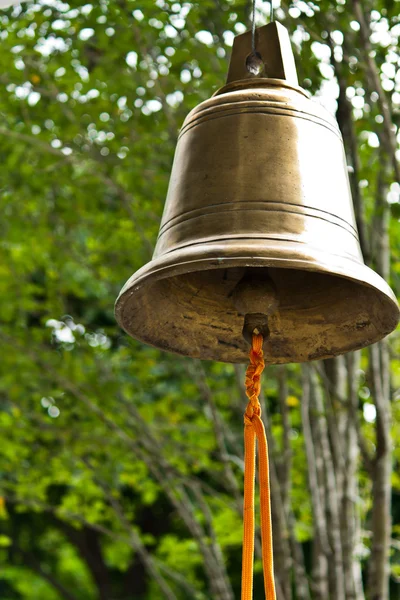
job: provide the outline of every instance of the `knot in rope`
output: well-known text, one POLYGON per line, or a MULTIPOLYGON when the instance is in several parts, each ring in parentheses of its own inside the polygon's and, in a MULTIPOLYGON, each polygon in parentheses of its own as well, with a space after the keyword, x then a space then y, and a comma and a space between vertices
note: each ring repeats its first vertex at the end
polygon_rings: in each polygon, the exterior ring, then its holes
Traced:
POLYGON ((250 363, 247 368, 246 373, 245 386, 246 384, 246 394, 249 400, 244 416, 245 425, 251 426, 253 415, 256 414, 259 418, 261 415, 261 408, 259 400, 259 397, 261 389, 261 375, 265 366, 262 347, 263 343, 263 336, 260 334, 253 334, 253 342, 250 354, 250 363))

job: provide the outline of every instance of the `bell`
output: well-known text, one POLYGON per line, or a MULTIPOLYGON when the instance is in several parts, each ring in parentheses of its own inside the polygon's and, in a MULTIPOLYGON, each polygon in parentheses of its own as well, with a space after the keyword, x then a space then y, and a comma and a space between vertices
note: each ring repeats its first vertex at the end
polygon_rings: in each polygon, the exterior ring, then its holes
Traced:
POLYGON ((192 357, 235 363, 248 361, 248 338, 255 330, 264 334, 264 354, 268 363, 301 362, 332 357, 376 342, 393 330, 398 322, 399 308, 393 292, 382 278, 363 263, 352 204, 342 139, 335 119, 299 86, 288 32, 282 25, 273 22, 257 30, 257 53, 252 52, 250 31, 235 38, 226 85, 189 113, 179 134, 166 203, 154 255, 151 261, 132 276, 123 288, 116 302, 116 318, 123 329, 134 338, 168 351, 192 357))

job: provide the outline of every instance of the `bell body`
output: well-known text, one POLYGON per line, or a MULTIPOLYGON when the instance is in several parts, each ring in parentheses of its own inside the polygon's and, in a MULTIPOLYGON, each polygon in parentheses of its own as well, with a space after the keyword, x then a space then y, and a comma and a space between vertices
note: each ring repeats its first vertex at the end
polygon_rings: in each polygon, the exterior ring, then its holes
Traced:
POLYGON ((132 336, 163 349, 194 357, 234 362, 247 361, 248 346, 241 334, 244 315, 238 312, 233 301, 234 290, 250 268, 260 282, 266 277, 274 283, 279 303, 268 322, 270 335, 265 343, 266 360, 271 363, 298 362, 330 357, 365 346, 382 338, 396 326, 399 314, 396 299, 386 282, 363 263, 352 204, 342 139, 335 119, 300 88, 284 79, 263 77, 230 82, 210 99, 197 106, 187 117, 180 132, 160 232, 152 261, 131 277, 117 300, 116 313, 119 323, 132 336))

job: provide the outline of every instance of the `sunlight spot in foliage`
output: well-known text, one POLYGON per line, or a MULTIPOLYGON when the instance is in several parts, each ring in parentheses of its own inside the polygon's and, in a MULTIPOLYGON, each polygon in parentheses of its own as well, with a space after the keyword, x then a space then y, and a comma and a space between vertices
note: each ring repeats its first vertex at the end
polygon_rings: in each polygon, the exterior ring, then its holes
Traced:
POLYGON ((63 327, 55 330, 54 333, 58 341, 63 342, 69 343, 73 343, 75 342, 75 338, 71 330, 66 326, 63 327))
POLYGON ((41 400, 41 404, 44 408, 48 408, 54 403, 54 399, 51 397, 42 397, 41 400))
POLYGON ((53 329, 52 333, 56 340, 63 343, 74 343, 76 339, 72 332, 73 331, 77 334, 83 335, 85 332, 85 327, 80 324, 76 324, 71 317, 65 317, 65 321, 61 321, 54 319, 49 319, 46 323, 46 327, 49 327, 53 329))
POLYGON ((343 48, 340 46, 335 46, 334 51, 334 57, 337 63, 338 62, 342 62, 343 58, 343 48))
MULTIPOLYGON (((332 114, 335 114, 337 109, 337 100, 339 93, 339 87, 336 79, 334 78, 323 80, 319 92, 317 92, 316 96, 321 104, 332 114)), ((328 65, 324 65, 321 63, 322 66, 328 67, 328 65)))
POLYGON ((60 410, 57 406, 53 405, 48 408, 48 412, 49 416, 53 418, 57 418, 60 414, 60 410))
POLYGON ((320 60, 325 61, 329 61, 329 59, 331 55, 331 51, 328 45, 327 44, 323 44, 319 42, 314 42, 311 44, 311 48, 313 53, 319 61, 320 60))
POLYGON ((139 21, 142 21, 144 17, 144 15, 142 11, 138 9, 135 9, 132 14, 135 19, 139 21))
POLYGON ((310 5, 313 4, 309 2, 305 2, 304 0, 298 0, 297 5, 300 10, 302 13, 306 14, 307 17, 311 17, 314 16, 316 10, 320 10, 319 9, 316 5, 310 5))
POLYGON ((120 96, 122 97, 118 98, 117 103, 118 108, 121 110, 126 106, 127 101, 127 97, 125 96, 120 96))
POLYGON ((43 56, 49 56, 53 53, 57 51, 59 52, 63 52, 67 51, 68 47, 66 43, 63 38, 58 37, 54 37, 44 38, 43 37, 38 40, 38 42, 34 48, 38 52, 43 56))
POLYGON ((125 110, 120 116, 120 120, 123 122, 127 122, 132 115, 133 114, 132 111, 128 110, 125 110))
POLYGON ((168 95, 167 94, 166 99, 167 102, 171 107, 176 108, 183 101, 184 97, 183 93, 178 90, 168 95))
POLYGON ((178 35, 178 31, 172 25, 168 24, 167 24, 164 29, 164 31, 165 35, 169 38, 174 38, 178 35))
POLYGON ((67 70, 63 67, 61 67, 55 71, 54 76, 57 77, 61 77, 65 75, 66 71, 67 70))
POLYGON ((364 106, 365 102, 363 97, 358 95, 355 95, 351 100, 351 101, 353 108, 358 109, 362 109, 364 106))
POLYGON ((87 40, 91 38, 95 33, 94 29, 92 28, 85 28, 81 30, 78 35, 79 39, 86 41, 87 40))
POLYGON ((31 91, 31 86, 30 82, 26 82, 21 86, 17 86, 15 89, 15 96, 19 99, 26 99, 29 95, 31 91))
POLYGON ((383 63, 381 69, 384 74, 389 78, 394 79, 396 75, 396 68, 394 64, 388 62, 384 62, 386 63, 383 63))
POLYGON ((92 99, 97 98, 100 94, 99 90, 92 88, 94 89, 90 89, 87 93, 86 96, 88 99, 92 99))
POLYGON ((247 29, 246 25, 240 22, 237 22, 234 26, 234 27, 236 34, 240 34, 244 33, 247 29))
POLYGON ((126 56, 126 62, 128 65, 129 66, 133 68, 136 68, 137 64, 138 56, 136 52, 132 51, 130 51, 126 56))
POLYGON ((303 27, 304 26, 299 25, 293 33, 292 37, 292 41, 296 46, 299 50, 300 50, 304 41, 306 40, 305 35, 306 33, 303 27))
POLYGON ((298 7, 290 7, 289 9, 289 13, 292 18, 296 19, 300 17, 301 16, 301 12, 298 7))
POLYGON ((377 92, 373 91, 370 95, 370 98, 372 102, 377 102, 379 98, 379 94, 377 92))
POLYGON ((184 19, 177 15, 171 15, 170 19, 171 23, 175 28, 179 29, 183 29, 185 25, 185 19, 184 19))
POLYGON ((228 30, 227 30, 223 32, 223 37, 225 45, 229 46, 230 48, 233 44, 233 41, 235 36, 233 32, 228 30))
MULTIPOLYGON (((84 82, 89 80, 89 74, 87 68, 80 64, 75 64, 73 65, 76 72, 84 82)), ((77 83, 76 86, 74 87, 77 87, 77 83)))
POLYGON ((342 32, 338 30, 336 30, 331 33, 331 36, 335 44, 340 45, 342 45, 344 40, 344 36, 342 32))
POLYGON ((212 45, 213 43, 213 37, 211 33, 211 32, 205 30, 201 30, 196 33, 194 37, 200 42, 206 45, 212 45))
POLYGON ((58 31, 65 29, 67 29, 71 24, 72 23, 68 20, 58 19, 53 22, 51 27, 52 27, 53 30, 58 31))
POLYGON ((163 22, 158 19, 154 18, 150 18, 148 22, 150 26, 156 29, 160 30, 164 28, 163 22))
POLYGON ((47 7, 53 7, 59 11, 64 12, 70 9, 70 6, 66 3, 59 0, 39 0, 37 4, 43 5, 47 7))
POLYGON ((104 349, 109 349, 111 345, 111 341, 110 340, 106 335, 101 332, 98 332, 94 333, 89 333, 85 334, 85 338, 88 342, 91 347, 100 347, 104 349))
POLYGON ((382 85, 383 89, 388 92, 392 91, 394 89, 395 85, 393 81, 391 79, 383 78, 382 85))
POLYGON ((93 9, 93 5, 91 4, 87 4, 83 6, 82 6, 80 10, 82 14, 87 15, 89 15, 93 9))
POLYGON ((382 47, 387 47, 393 42, 392 35, 389 31, 389 25, 387 19, 381 17, 380 13, 376 11, 372 11, 371 15, 373 19, 374 19, 373 15, 375 15, 378 20, 374 22, 374 20, 371 23, 372 35, 371 33, 370 39, 373 44, 378 44, 382 47))
POLYGON ((123 159, 127 156, 127 152, 129 151, 128 147, 124 147, 126 146, 122 147, 121 148, 117 154, 118 158, 123 159))
POLYGON ((378 148, 380 145, 379 139, 376 133, 374 132, 368 132, 368 145, 373 148, 378 148))
POLYGON ((189 70, 188 69, 184 69, 181 71, 180 78, 180 79, 182 83, 186 83, 190 82, 191 78, 191 74, 189 70))
POLYGON ((162 104, 159 100, 153 99, 146 101, 146 105, 150 112, 152 113, 160 111, 162 108, 162 104))
POLYGON ((165 76, 169 74, 169 68, 164 65, 160 65, 159 70, 159 74, 163 76, 165 76))
POLYGON ((365 421, 371 423, 375 422, 376 418, 376 409, 374 405, 370 403, 364 403, 363 408, 363 413, 365 421))
POLYGON ((397 182, 393 182, 390 187, 390 191, 387 195, 387 200, 390 204, 399 203, 400 203, 400 184, 397 182))
POLYGON ((28 104, 31 106, 35 106, 39 101, 41 97, 41 96, 38 92, 34 91, 32 91, 29 95, 27 99, 28 104))

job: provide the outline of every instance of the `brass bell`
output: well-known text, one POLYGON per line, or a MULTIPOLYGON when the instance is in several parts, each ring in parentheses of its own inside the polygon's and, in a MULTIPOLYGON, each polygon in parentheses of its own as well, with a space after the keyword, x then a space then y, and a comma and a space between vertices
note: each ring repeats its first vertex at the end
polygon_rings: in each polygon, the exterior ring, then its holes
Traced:
POLYGON ((363 263, 354 215, 342 139, 335 119, 298 86, 295 64, 287 30, 275 21, 257 30, 259 66, 248 69, 252 57, 250 31, 235 38, 227 82, 212 98, 200 104, 187 116, 179 135, 163 217, 153 259, 129 279, 116 301, 116 317, 120 325, 133 337, 165 350, 193 357, 236 363, 247 361, 248 345, 245 339, 256 329, 265 334, 264 354, 268 363, 301 362, 335 356, 376 342, 393 330, 398 322, 399 309, 395 296, 384 280, 363 263))

